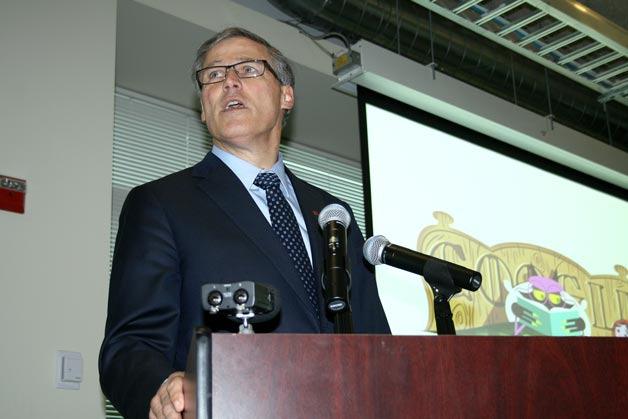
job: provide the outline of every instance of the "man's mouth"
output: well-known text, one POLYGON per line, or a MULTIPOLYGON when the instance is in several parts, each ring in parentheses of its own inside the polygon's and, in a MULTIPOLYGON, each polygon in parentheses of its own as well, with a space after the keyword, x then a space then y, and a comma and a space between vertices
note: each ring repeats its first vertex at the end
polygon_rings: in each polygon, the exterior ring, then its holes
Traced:
POLYGON ((224 111, 231 111, 235 110, 242 109, 245 107, 243 103, 241 101, 233 99, 233 100, 228 101, 224 108, 224 111))

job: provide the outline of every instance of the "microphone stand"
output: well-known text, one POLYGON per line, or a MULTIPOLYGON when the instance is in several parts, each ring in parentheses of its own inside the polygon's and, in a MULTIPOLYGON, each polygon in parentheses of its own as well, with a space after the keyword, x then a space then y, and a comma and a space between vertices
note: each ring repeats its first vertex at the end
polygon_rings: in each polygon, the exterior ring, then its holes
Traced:
MULTIPOLYGON (((334 325, 334 333, 339 333, 348 334, 353 333, 353 325, 352 314, 349 297, 350 279, 348 272, 344 270, 335 269, 329 270, 331 273, 330 277, 324 276, 323 283, 326 297, 325 302, 326 311, 331 314, 334 325)), ((332 258, 336 256, 335 253, 332 258)))
POLYGON ((430 284, 432 290, 434 295, 434 310, 437 332, 438 335, 456 335, 452 312, 450 307, 449 300, 457 291, 452 293, 447 292, 443 292, 438 288, 430 284))
POLYGON ((352 314, 349 306, 345 311, 333 314, 334 328, 334 334, 349 334, 353 333, 353 329, 352 314))
POLYGON ((440 263, 430 261, 424 266, 423 276, 432 289, 434 297, 434 313, 438 335, 455 335, 456 333, 449 301, 453 295, 461 291, 461 288, 456 285, 450 273, 444 265, 440 263))

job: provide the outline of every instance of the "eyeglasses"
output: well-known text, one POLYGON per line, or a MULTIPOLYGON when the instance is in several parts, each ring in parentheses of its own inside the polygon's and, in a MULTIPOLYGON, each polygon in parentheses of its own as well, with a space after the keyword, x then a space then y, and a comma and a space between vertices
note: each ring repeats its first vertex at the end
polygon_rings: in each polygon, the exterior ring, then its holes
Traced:
POLYGON ((228 71, 233 68, 239 78, 253 78, 261 76, 264 74, 266 67, 278 79, 277 75, 267 61, 262 59, 258 59, 256 60, 248 60, 225 66, 212 66, 201 69, 196 72, 196 78, 200 86, 222 82, 226 79, 228 71))
POLYGON ((537 288, 533 288, 532 293, 533 298, 537 301, 543 303, 547 301, 554 306, 560 305, 562 301, 562 296, 558 293, 552 293, 546 292, 537 288))

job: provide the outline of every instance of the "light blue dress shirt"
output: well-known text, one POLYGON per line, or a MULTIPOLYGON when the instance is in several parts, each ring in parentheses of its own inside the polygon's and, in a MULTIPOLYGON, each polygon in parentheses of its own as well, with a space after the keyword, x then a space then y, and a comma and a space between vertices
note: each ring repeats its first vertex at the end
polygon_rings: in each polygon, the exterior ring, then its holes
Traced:
POLYGON ((272 166, 270 170, 263 170, 244 160, 214 145, 211 152, 230 168, 240 180, 264 216, 271 225, 270 215, 267 203, 266 192, 253 183, 259 172, 269 171, 274 172, 279 178, 281 182, 280 188, 293 211, 296 219, 311 263, 312 263, 312 256, 309 238, 304 218, 300 209, 297 198, 289 178, 286 173, 282 155, 283 154, 279 153, 277 162, 272 166))

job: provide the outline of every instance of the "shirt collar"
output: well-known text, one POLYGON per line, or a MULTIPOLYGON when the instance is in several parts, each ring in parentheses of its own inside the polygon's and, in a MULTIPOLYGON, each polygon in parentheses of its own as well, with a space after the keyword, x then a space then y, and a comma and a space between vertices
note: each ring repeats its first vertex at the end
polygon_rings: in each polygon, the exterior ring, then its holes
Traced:
POLYGON ((281 152, 279 152, 277 162, 268 170, 261 169, 247 161, 240 158, 216 146, 212 147, 212 148, 212 153, 227 165, 236 175, 247 189, 258 188, 253 183, 255 179, 260 172, 274 172, 279 178, 285 193, 288 185, 290 185, 288 177, 285 168, 281 152))

